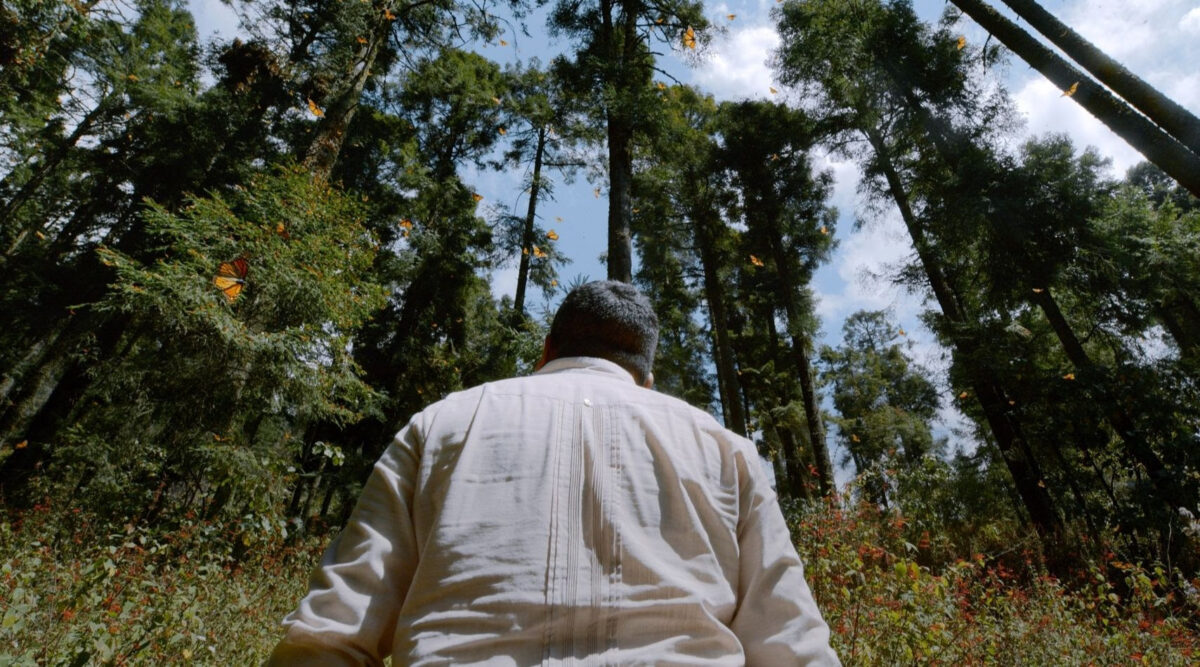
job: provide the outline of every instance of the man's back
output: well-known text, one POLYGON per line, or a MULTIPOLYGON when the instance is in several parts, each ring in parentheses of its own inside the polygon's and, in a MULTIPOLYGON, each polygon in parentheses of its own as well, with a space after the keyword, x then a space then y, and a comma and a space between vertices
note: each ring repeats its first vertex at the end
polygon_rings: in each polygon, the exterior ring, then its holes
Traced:
POLYGON ((825 627, 808 590, 782 518, 751 443, 722 428, 710 416, 675 399, 636 386, 631 375, 614 362, 576 356, 552 361, 534 376, 492 383, 455 394, 417 414, 381 459, 348 526, 314 576, 310 593, 290 618, 290 641, 319 644, 350 659, 371 661, 390 652, 399 664, 542 664, 585 660, 598 664, 793 664, 803 662, 836 664, 825 627))

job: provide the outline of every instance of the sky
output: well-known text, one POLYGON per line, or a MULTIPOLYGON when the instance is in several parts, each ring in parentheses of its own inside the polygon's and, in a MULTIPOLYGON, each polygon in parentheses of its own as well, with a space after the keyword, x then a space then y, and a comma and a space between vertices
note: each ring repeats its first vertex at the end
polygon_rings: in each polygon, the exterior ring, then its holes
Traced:
MULTIPOLYGON (((944 354, 918 320, 923 298, 893 284, 887 277, 914 252, 897 215, 867 211, 858 192, 857 166, 823 155, 814 160, 819 167, 833 172, 836 183, 830 203, 841 213, 835 233, 837 247, 830 262, 817 272, 814 284, 822 326, 818 343, 838 345, 843 319, 859 309, 887 309, 910 336, 911 354, 937 378, 946 366, 944 354)), ((1104 51, 1189 110, 1200 112, 1200 0, 1042 0, 1042 6, 1104 51)), ((682 63, 678 44, 663 57, 659 64, 680 82, 692 84, 724 101, 751 98, 789 101, 788 91, 776 81, 767 61, 780 42, 769 13, 778 5, 774 0, 740 0, 708 4, 707 15, 722 30, 691 67, 682 63)), ((1013 57, 1001 76, 1025 122, 1024 136, 1038 136, 1053 132, 1069 134, 1078 148, 1092 146, 1112 161, 1112 176, 1119 176, 1142 159, 1139 154, 1023 62, 1013 57)), ((605 251, 607 203, 604 186, 579 177, 574 184, 558 184, 555 201, 539 204, 543 225, 556 230, 559 247, 573 262, 560 270, 562 284, 576 276, 603 278, 606 272, 598 257, 605 251)), ((538 57, 547 62, 546 50, 561 51, 570 46, 551 41, 537 15, 528 22, 531 36, 505 35, 508 46, 490 45, 479 50, 487 56, 505 62, 538 57)), ((499 201, 514 210, 523 210, 525 201, 518 193, 521 173, 470 171, 465 176, 485 198, 482 206, 499 201)), ((216 0, 189 0, 202 37, 235 35, 237 22, 229 7, 216 0)), ((951 405, 952 389, 946 387, 939 433, 951 434, 966 424, 951 405)), ((498 269, 492 280, 495 295, 512 294, 515 289, 516 266, 498 269)), ((949 3, 937 0, 915 0, 914 5, 921 18, 936 21, 949 3)), ((970 42, 981 44, 988 34, 967 19, 959 29, 970 42)), ((1011 16, 998 0, 990 3, 1011 16)), ((539 301, 535 293, 530 306, 537 309, 539 301)))

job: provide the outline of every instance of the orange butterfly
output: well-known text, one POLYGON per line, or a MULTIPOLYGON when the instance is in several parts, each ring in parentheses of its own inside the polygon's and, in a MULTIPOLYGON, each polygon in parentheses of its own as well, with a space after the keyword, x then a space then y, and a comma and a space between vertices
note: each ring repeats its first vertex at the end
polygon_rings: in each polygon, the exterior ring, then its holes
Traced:
POLYGON ((230 262, 222 262, 219 266, 217 274, 213 279, 213 283, 226 297, 229 302, 235 301, 244 288, 246 275, 248 274, 248 262, 243 256, 230 262))
POLYGON ((683 35, 683 45, 692 50, 696 48, 696 39, 694 29, 689 25, 683 35))

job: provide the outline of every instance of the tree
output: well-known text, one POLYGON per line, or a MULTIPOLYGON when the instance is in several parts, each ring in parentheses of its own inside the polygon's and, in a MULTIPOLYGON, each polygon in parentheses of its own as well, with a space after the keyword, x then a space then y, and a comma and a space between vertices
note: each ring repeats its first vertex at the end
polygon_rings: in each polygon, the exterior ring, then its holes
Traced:
POLYGON ((893 466, 917 469, 925 457, 937 454, 930 426, 940 406, 936 388, 921 369, 912 364, 901 343, 904 333, 888 321, 886 313, 879 311, 858 311, 847 318, 843 326, 844 342, 837 349, 826 347, 821 350, 822 382, 832 387, 832 400, 837 413, 833 420, 838 427, 838 440, 846 450, 872 501, 884 507, 888 506, 889 487, 895 483, 893 466))
POLYGON ((86 383, 79 352, 112 343, 120 327, 107 325, 108 317, 94 314, 73 317, 69 305, 94 301, 103 293, 107 272, 88 251, 99 238, 136 253, 144 238, 138 232, 137 216, 143 197, 180 198, 184 186, 169 173, 141 172, 140 166, 161 166, 171 155, 172 144, 158 140, 162 128, 189 106, 198 74, 196 38, 190 15, 175 2, 148 1, 139 4, 136 18, 128 20, 118 12, 103 12, 85 22, 86 32, 65 65, 53 58, 42 62, 64 87, 70 80, 68 71, 88 82, 63 93, 62 122, 52 123, 58 136, 41 148, 34 170, 17 169, 5 175, 12 194, 4 204, 9 264, 2 297, 15 322, 6 345, 12 362, 2 383, 9 402, 2 411, 3 437, 19 439, 57 393, 65 399, 59 387, 70 373, 78 383, 86 383), (76 123, 70 135, 60 136, 68 117, 76 123), (75 239, 86 236, 87 243, 78 246, 75 239))
POLYGON ((1036 69, 1062 90, 1069 91, 1072 99, 1193 193, 1200 197, 1200 157, 1114 96, 1084 73, 1079 71, 982 0, 951 0, 955 6, 968 15, 1030 65, 1036 69))
POLYGON ((806 428, 822 494, 834 492, 833 473, 813 378, 812 337, 816 327, 811 294, 808 286, 817 267, 828 258, 836 214, 825 205, 832 182, 828 173, 814 173, 808 153, 815 142, 812 124, 803 113, 770 103, 745 102, 723 104, 721 127, 724 148, 719 159, 731 172, 740 196, 740 211, 747 227, 748 254, 762 255, 762 287, 774 294, 783 314, 800 390, 806 428))
MULTIPOLYGON (((714 99, 686 86, 662 86, 662 124, 646 141, 646 148, 639 154, 635 184, 635 228, 644 258, 641 271, 649 276, 657 275, 659 266, 672 266, 693 284, 698 281, 706 309, 710 353, 716 371, 718 396, 725 425, 739 434, 747 434, 746 412, 734 356, 729 311, 732 306, 730 276, 738 270, 734 235, 722 218, 723 209, 733 196, 726 173, 716 161, 720 114, 714 99)), ((645 290, 656 291, 659 283, 654 277, 642 280, 645 290)), ((685 326, 690 329, 696 316, 687 311, 685 326)), ((694 295, 682 300, 694 308, 694 295)), ((710 403, 711 391, 698 403, 710 403)))
MULTIPOLYGON (((927 285, 942 312, 931 320, 932 328, 952 343, 958 380, 971 388, 959 395, 977 402, 1034 525, 1044 537, 1057 536, 1062 525, 1030 445, 995 374, 990 370, 973 314, 967 311, 962 286, 967 258, 952 259, 939 248, 939 239, 930 233, 938 220, 932 213, 953 211, 942 199, 955 197, 959 179, 972 177, 970 170, 951 170, 924 163, 937 170, 936 177, 917 180, 908 171, 909 165, 919 165, 949 118, 968 118, 977 130, 1004 126, 1002 117, 995 123, 994 101, 964 87, 964 55, 946 33, 931 35, 906 2, 847 3, 830 0, 785 5, 779 13, 779 27, 785 46, 777 55, 777 65, 783 82, 800 86, 834 128, 861 137, 869 149, 864 156, 867 186, 894 203, 910 235, 927 285), (941 113, 929 111, 928 103, 941 113)), ((985 61, 995 55, 984 52, 985 61)))
POLYGON ((1106 86, 1111 89, 1195 154, 1200 156, 1200 119, 1183 107, 1167 97, 1116 61, 1109 57, 1033 0, 1003 0, 1010 8, 1075 61, 1081 65, 1106 86))
POLYGON ((59 436, 72 446, 60 449, 56 462, 77 476, 76 488, 97 498, 108 507, 144 507, 144 516, 154 516, 168 504, 203 505, 211 515, 236 499, 240 516, 249 510, 269 513, 294 442, 284 434, 293 420, 329 419, 350 424, 377 410, 378 396, 363 381, 347 350, 348 336, 382 303, 383 291, 369 279, 374 245, 364 231, 358 207, 345 195, 313 183, 303 169, 293 168, 257 178, 228 201, 220 197, 196 198, 182 215, 155 206, 146 211, 147 231, 158 250, 149 262, 108 247, 99 251, 103 262, 117 272, 113 288, 88 310, 123 313, 127 319, 116 354, 94 361, 96 377, 60 425, 59 436), (215 276, 238 276, 232 264, 241 264, 240 278, 218 282, 215 276), (261 475, 263 464, 275 470, 272 475, 261 475))
POLYGON ((550 18, 551 32, 568 36, 578 44, 573 60, 561 59, 556 63, 565 81, 578 90, 587 92, 593 101, 607 134, 607 167, 609 183, 608 243, 607 266, 609 279, 632 281, 632 226, 633 143, 637 131, 646 127, 645 121, 658 102, 650 85, 655 68, 655 58, 650 45, 655 41, 692 49, 705 38, 706 23, 700 3, 693 0, 664 0, 660 2, 644 2, 640 0, 588 0, 584 2, 562 0, 555 5, 550 18))
POLYGON ((520 167, 529 163, 528 194, 527 210, 524 216, 508 218, 513 222, 504 246, 519 253, 518 275, 513 305, 515 323, 525 318, 526 292, 532 271, 533 282, 545 290, 557 284, 556 266, 565 260, 553 250, 557 234, 555 230, 544 231, 537 224, 537 206, 544 197, 552 196, 554 182, 543 173, 547 169, 557 169, 569 179, 583 162, 572 153, 580 131, 576 124, 575 112, 570 107, 570 95, 562 88, 554 72, 544 72, 535 65, 523 71, 512 73, 516 80, 506 107, 507 125, 506 131, 511 143, 504 155, 504 164, 520 167))

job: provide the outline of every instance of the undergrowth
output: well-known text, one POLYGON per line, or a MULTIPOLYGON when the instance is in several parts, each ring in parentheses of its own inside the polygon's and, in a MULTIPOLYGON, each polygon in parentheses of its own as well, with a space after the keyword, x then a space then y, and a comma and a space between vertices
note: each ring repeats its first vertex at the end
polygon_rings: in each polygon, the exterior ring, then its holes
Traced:
MULTIPOLYGON (((847 665, 939 664, 944 665, 1064 665, 1194 664, 1198 654, 1195 602, 1185 599, 1198 582, 1174 581, 1159 567, 1144 567, 1111 557, 1105 562, 1080 561, 1072 575, 1061 580, 1047 573, 1030 541, 1016 537, 987 551, 955 558, 935 536, 916 535, 903 517, 867 507, 847 509, 834 505, 795 507, 789 513, 798 549, 806 561, 806 577, 832 630, 834 646, 847 665)), ((279 620, 297 603, 327 536, 288 539, 279 531, 255 531, 251 522, 223 526, 186 516, 169 529, 101 524, 81 508, 55 508, 48 502, 0 521, 0 665, 260 664, 279 636, 279 620)))

